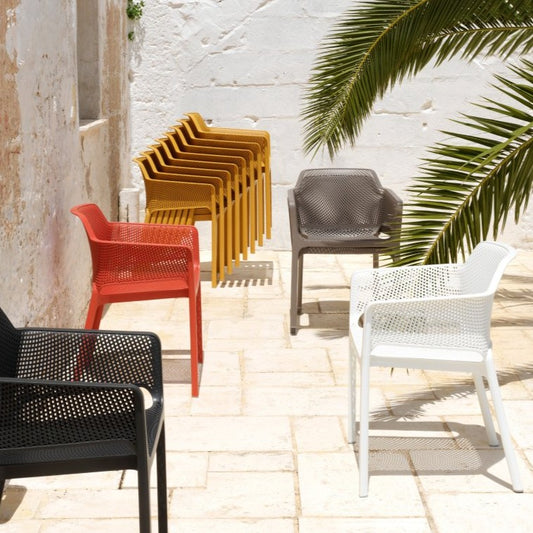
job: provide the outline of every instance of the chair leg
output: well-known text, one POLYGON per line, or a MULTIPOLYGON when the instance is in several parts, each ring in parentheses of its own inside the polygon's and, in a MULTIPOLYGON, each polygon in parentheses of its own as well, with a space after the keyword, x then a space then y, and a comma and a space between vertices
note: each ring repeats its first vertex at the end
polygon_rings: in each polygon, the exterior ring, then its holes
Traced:
POLYGON ((296 307, 298 315, 301 315, 303 311, 302 306, 302 297, 303 277, 304 255, 303 253, 300 253, 298 257, 298 261, 297 290, 297 305, 296 307))
POLYGON ((293 250, 292 254, 291 271, 291 293, 290 316, 290 331, 291 335, 296 335, 298 328, 298 308, 301 303, 299 305, 298 296, 298 289, 300 282, 300 270, 299 265, 300 261, 298 251, 293 250))
POLYGON ((90 302, 87 316, 85 325, 85 329, 98 329, 101 321, 104 306, 101 304, 99 304, 96 298, 92 297, 90 302))
POLYGON ((197 333, 198 359, 199 363, 203 363, 203 343, 202 320, 202 312, 201 289, 201 284, 199 284, 197 293, 196 298, 196 311, 197 333))
POLYGON ((191 393, 193 397, 198 397, 199 393, 199 384, 198 371, 199 353, 198 334, 198 330, 201 324, 198 324, 197 301, 197 294, 191 293, 193 294, 189 294, 189 317, 190 339, 191 372, 191 393))
POLYGON ((379 268, 379 255, 378 253, 374 253, 373 256, 373 268, 379 268))
POLYGON ((361 372, 360 386, 361 388, 360 394, 359 438, 359 496, 364 497, 368 496, 369 473, 369 401, 370 365, 367 358, 363 358, 360 362, 361 372))
POLYGON ((156 456, 158 493, 158 529, 159 533, 168 533, 168 512, 167 489, 166 469, 165 432, 165 427, 163 422, 158 444, 156 456))
POLYGON ((349 442, 352 444, 356 442, 357 431, 356 428, 356 381, 357 363, 354 343, 352 338, 350 336, 349 343, 349 390, 348 399, 349 403, 348 408, 348 422, 349 442))
POLYGON ((511 438, 506 415, 504 409, 503 403, 495 369, 492 358, 488 358, 486 362, 486 367, 487 371, 486 375, 500 431, 502 445, 510 473, 513 490, 516 492, 523 492, 523 486, 519 471, 518 465, 515 452, 511 438))
POLYGON ((140 461, 144 464, 140 464, 137 471, 138 475, 138 494, 139 516, 139 529, 140 533, 151 533, 150 506, 150 475, 148 466, 145 461, 140 461))
POLYGON ((5 485, 6 480, 4 479, 0 479, 0 503, 3 496, 5 485))
POLYGON ((499 444, 490 410, 485 387, 482 376, 478 374, 474 374, 473 376, 477 394, 487 434, 488 440, 490 446, 498 446, 499 444))

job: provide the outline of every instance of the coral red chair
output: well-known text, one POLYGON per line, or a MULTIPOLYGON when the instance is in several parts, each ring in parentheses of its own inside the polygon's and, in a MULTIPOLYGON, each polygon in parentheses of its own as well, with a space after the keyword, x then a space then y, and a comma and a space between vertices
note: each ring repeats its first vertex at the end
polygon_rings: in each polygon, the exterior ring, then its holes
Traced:
POLYGON ((189 306, 192 396, 199 396, 198 364, 203 362, 201 296, 199 246, 197 228, 189 225, 175 225, 109 222, 96 204, 84 204, 72 208, 71 212, 81 219, 89 240, 93 265, 92 292, 85 328, 98 330, 104 305, 112 303, 155 299, 188 297, 189 306))

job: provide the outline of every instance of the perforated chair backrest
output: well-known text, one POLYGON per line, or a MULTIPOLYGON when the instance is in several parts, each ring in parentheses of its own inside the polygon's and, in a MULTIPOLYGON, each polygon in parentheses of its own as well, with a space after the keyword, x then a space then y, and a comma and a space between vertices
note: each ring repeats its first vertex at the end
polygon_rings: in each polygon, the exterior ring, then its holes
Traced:
POLYGON ((343 230, 351 235, 359 229, 380 228, 383 218, 383 189, 374 171, 370 169, 328 169, 327 174, 321 169, 308 169, 301 173, 295 186, 294 191, 299 227, 302 234, 314 233, 328 235, 333 228, 337 233, 343 234, 343 230))
POLYGON ((486 241, 478 244, 464 263, 459 270, 461 289, 462 294, 478 294, 486 292, 490 292, 495 293, 500 280, 507 265, 516 254, 514 249, 506 245, 499 243, 486 241))
POLYGON ((99 207, 95 204, 82 204, 71 209, 72 213, 79 217, 83 224, 90 241, 96 240, 110 240, 112 231, 112 227, 111 225, 99 207))

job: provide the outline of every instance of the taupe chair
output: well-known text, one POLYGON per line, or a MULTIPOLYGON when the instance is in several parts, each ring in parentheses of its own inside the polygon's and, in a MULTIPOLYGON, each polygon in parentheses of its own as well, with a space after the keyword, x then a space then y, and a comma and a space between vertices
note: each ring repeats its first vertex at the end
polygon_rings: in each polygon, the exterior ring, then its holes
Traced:
POLYGON ((302 314, 302 286, 304 254, 373 254, 373 267, 379 267, 379 254, 386 252, 393 254, 396 248, 391 238, 391 233, 401 222, 403 202, 393 191, 382 186, 375 172, 370 169, 344 168, 306 169, 300 173, 295 188, 288 191, 288 202, 292 248, 290 329, 292 335, 296 334, 299 327, 298 315, 302 314))

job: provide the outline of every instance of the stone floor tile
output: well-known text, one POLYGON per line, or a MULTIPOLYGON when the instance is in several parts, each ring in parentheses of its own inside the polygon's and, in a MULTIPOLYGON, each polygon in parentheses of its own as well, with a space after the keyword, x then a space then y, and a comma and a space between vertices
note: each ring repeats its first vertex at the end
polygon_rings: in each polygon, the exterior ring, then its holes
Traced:
POLYGON ((191 405, 191 415, 207 415, 212 416, 229 415, 231 416, 240 415, 242 411, 242 390, 240 386, 225 387, 217 386, 205 386, 202 382, 202 391, 198 398, 195 398, 191 405))
POLYGON ((181 417, 168 417, 166 422, 167 450, 180 451, 283 451, 291 450, 291 431, 288 417, 284 416, 222 416, 218 417, 210 416, 199 416, 193 417, 183 416, 181 417))
POLYGON ((204 358, 205 364, 202 369, 202 386, 235 386, 241 384, 241 377, 240 356, 238 352, 229 352, 211 351, 204 354, 204 358))
MULTIPOLYGON (((42 527, 38 533, 97 533, 102 532, 125 533, 131 533, 138 530, 139 526, 138 517, 128 519, 102 519, 98 520, 90 519, 47 520, 42 520, 42 527)), ((152 521, 152 530, 157 532, 157 522, 154 518, 152 521)))
POLYGON ((504 404, 511 434, 515 442, 522 448, 529 449, 533 449, 533 418, 531 410, 532 405, 530 401, 515 400, 517 401, 508 401, 504 404))
MULTIPOLYGON (((267 341, 272 338, 278 338, 283 336, 283 321, 280 319, 269 319, 254 321, 222 319, 212 320, 208 323, 207 334, 210 339, 254 339, 258 341, 267 341)), ((247 345, 249 340, 243 344, 247 345)))
POLYGON ((275 351, 261 346, 250 346, 245 349, 244 354, 244 368, 245 372, 262 372, 266 373, 275 372, 329 372, 332 370, 327 350, 322 348, 314 349, 284 349, 275 351))
MULTIPOLYGON (((424 509, 414 480, 411 475, 370 475, 370 497, 360 498, 358 494, 358 469, 353 451, 343 453, 308 453, 298 454, 298 470, 302 516, 307 517, 407 517, 424 517, 424 509)), ((389 454, 390 460, 387 468, 389 472, 391 464, 399 463, 409 472, 409 466, 400 454, 389 454)))
POLYGON ((208 475, 207 487, 203 489, 175 489, 170 506, 171 516, 207 518, 250 518, 289 517, 294 516, 296 507, 295 498, 294 478, 292 472, 213 472, 208 475))
MULTIPOLYGON (((169 490, 176 487, 205 487, 209 462, 209 456, 207 452, 177 452, 167 451, 166 457, 167 469, 167 486, 169 490)), ((137 471, 131 470, 125 471, 123 480, 121 486, 125 489, 137 489, 137 471)), ((157 475, 155 462, 150 473, 150 484, 152 488, 157 488, 157 475)))
POLYGON ((294 467, 292 452, 285 452, 213 452, 209 454, 209 472, 241 472, 282 471, 292 471, 294 467))
POLYGON ((269 519, 270 518, 245 519, 219 518, 211 519, 198 518, 194 519, 179 519, 169 521, 169 531, 192 533, 295 533, 295 520, 289 518, 269 519))
MULTIPOLYGON (((13 521, 13 520, 6 523, 0 521, 0 529, 5 529, 6 533, 41 533, 45 531, 46 523, 41 520, 25 520, 13 521)), ((63 521, 55 521, 54 524, 57 528, 56 531, 59 531, 63 521)), ((63 529, 62 531, 68 531, 63 529)))
POLYGON ((338 415, 345 416, 347 412, 347 402, 346 391, 344 387, 327 387, 310 389, 299 387, 250 387, 246 386, 244 390, 243 413, 249 415, 260 412, 266 415, 279 415, 286 414, 290 416, 302 416, 313 415, 317 416, 332 415, 338 415))
POLYGON ((258 372, 254 373, 246 373, 243 379, 245 387, 332 387, 337 384, 332 373, 320 372, 258 372))
POLYGON ((296 443, 296 447, 299 453, 306 452, 328 451, 328 452, 346 449, 348 445, 344 434, 342 421, 337 417, 326 416, 316 417, 308 416, 310 417, 293 417, 292 422, 293 432, 296 443))
MULTIPOLYGON (((104 519, 138 517, 138 501, 136 489, 113 490, 102 489, 98 490, 88 490, 75 489, 71 490, 55 490, 47 491, 40 504, 35 518, 52 519, 62 518, 71 519, 92 519, 99 518, 104 519)), ((152 502, 157 501, 153 492, 152 502)))
POLYGON ((400 518, 396 517, 392 518, 313 518, 303 517, 299 519, 299 533, 379 533, 383 532, 406 533, 432 533, 430 526, 425 518, 400 518))
POLYGON ((426 502, 434 522, 438 525, 438 533, 455 533, 462 531, 473 533, 497 533, 505 531, 515 533, 530 533, 532 524, 533 494, 518 494, 507 492, 494 494, 478 493, 461 493, 459 498, 454 490, 454 493, 435 494, 437 493, 428 494, 426 502))

